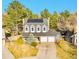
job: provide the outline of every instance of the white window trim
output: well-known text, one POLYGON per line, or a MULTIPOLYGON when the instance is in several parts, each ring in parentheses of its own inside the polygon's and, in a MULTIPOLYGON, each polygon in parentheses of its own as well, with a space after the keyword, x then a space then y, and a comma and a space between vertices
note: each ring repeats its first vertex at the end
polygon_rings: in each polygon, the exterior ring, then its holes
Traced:
POLYGON ((36 26, 32 25, 30 27, 30 32, 34 33, 35 31, 35 27, 36 26), (32 27, 34 30, 32 32, 32 27))
POLYGON ((36 32, 39 33, 41 32, 41 27, 42 26, 38 25, 36 27, 36 32), (39 32, 38 30, 39 27, 39 32))
POLYGON ((27 25, 25 25, 25 29, 24 30, 25 32, 29 32, 29 26, 27 25), (27 31, 26 29, 27 27, 27 31))
POLYGON ((47 31, 47 27, 48 26, 44 25, 42 27, 42 32, 48 32, 47 31), (45 27, 45 31, 44 30, 45 27))

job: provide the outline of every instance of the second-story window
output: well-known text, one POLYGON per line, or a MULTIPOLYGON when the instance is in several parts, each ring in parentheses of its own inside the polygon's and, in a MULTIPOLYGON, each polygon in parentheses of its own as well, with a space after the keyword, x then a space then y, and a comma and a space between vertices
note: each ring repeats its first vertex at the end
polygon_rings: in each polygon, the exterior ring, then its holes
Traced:
POLYGON ((41 25, 37 25, 36 28, 36 32, 39 33, 41 32, 41 25))
POLYGON ((26 28, 26 31, 28 31, 28 28, 26 28))
POLYGON ((34 31, 33 27, 32 30, 33 31, 34 31))
POLYGON ((27 24, 24 29, 26 31, 24 32, 29 32, 29 26, 27 24))
POLYGON ((39 27, 38 30, 39 32, 39 27))
POLYGON ((33 33, 35 32, 35 27, 36 26, 32 25, 30 27, 30 32, 34 32, 33 33))
POLYGON ((45 28, 44 26, 44 30, 45 32, 45 28))
POLYGON ((48 26, 44 25, 42 27, 42 32, 47 32, 47 27, 48 26))

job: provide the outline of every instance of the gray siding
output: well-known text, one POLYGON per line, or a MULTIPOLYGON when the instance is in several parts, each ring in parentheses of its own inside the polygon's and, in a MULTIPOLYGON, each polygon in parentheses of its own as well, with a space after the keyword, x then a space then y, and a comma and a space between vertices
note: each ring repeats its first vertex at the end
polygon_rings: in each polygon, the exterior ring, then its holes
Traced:
POLYGON ((49 21, 48 23, 47 18, 45 21, 45 18, 43 23, 25 23, 23 27, 24 31, 23 29, 23 32, 28 32, 26 33, 30 32, 34 33, 35 32, 39 33, 42 32, 47 32, 49 29, 49 24, 48 26, 49 21), (27 28, 27 29, 26 30, 26 28, 27 28), (38 30, 38 28, 39 28, 39 29, 38 30), (33 31, 32 32, 32 30, 33 30, 33 31))

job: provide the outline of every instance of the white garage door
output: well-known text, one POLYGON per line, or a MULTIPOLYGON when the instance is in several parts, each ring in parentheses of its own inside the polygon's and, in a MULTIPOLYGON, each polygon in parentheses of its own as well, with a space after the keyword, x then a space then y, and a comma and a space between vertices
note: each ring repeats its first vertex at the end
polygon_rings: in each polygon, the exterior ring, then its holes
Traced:
POLYGON ((40 39, 41 42, 47 42, 47 36, 41 36, 40 39))
POLYGON ((48 42, 55 42, 55 37, 53 36, 48 36, 48 42))

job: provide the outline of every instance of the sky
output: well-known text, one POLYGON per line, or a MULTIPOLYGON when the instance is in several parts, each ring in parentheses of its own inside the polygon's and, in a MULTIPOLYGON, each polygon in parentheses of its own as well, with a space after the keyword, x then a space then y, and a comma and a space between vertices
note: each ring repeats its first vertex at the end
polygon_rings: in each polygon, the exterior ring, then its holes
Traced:
MULTIPOLYGON (((77 8, 77 0, 18 0, 19 2, 27 8, 29 8, 33 13, 38 14, 43 10, 46 8, 46 10, 47 8, 49 12, 52 13, 56 11, 59 13, 65 10, 67 10, 71 12, 71 13, 76 12, 77 8)), ((2 0, 2 13, 5 13, 5 9, 7 9, 9 5, 13 0, 2 0)))

